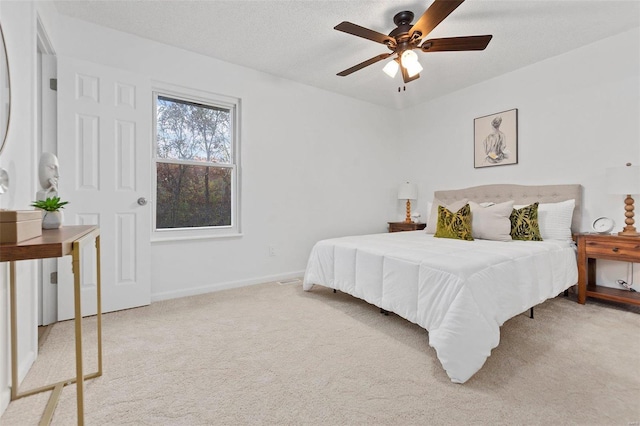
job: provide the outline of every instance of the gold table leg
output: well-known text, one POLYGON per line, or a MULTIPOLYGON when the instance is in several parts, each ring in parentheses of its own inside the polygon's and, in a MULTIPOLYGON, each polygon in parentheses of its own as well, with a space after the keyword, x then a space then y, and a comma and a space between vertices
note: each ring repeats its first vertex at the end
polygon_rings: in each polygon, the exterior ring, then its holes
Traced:
POLYGON ((10 261, 10 281, 9 285, 10 297, 10 314, 11 352, 11 364, 12 368, 11 375, 12 382, 11 391, 11 400, 17 399, 18 391, 18 369, 17 365, 18 361, 17 350, 17 312, 16 305, 17 307, 16 284, 16 270, 15 261, 10 261))
POLYGON ((10 298, 11 370, 11 401, 39 393, 53 390, 39 425, 49 425, 51 421, 61 393, 64 386, 77 383, 77 419, 78 425, 84 425, 84 381, 98 377, 102 375, 102 318, 101 295, 100 250, 100 237, 98 231, 94 231, 78 241, 74 241, 72 245, 72 265, 74 277, 74 297, 76 364, 76 377, 66 380, 25 391, 19 393, 17 343, 17 315, 16 274, 15 260, 10 262, 10 280, 9 284, 10 298), (95 237, 97 264, 96 291, 97 295, 97 332, 98 368, 96 372, 83 376, 82 336, 81 287, 81 279, 80 256, 83 241, 88 237, 95 237))
POLYGON ((58 383, 53 390, 52 394, 49 399, 48 403, 46 407, 43 415, 39 424, 39 426, 48 426, 51 422, 52 418, 62 391, 64 387, 64 383, 58 383))
POLYGON ((80 244, 74 242, 72 246, 72 260, 74 280, 74 295, 75 327, 76 371, 77 412, 77 421, 79 426, 84 424, 84 391, 83 368, 82 335, 82 322, 81 299, 81 278, 80 255, 81 249, 80 244))
POLYGON ((100 242, 101 242, 99 233, 95 238, 96 254, 96 275, 97 309, 97 320, 96 318, 97 326, 97 338, 98 364, 97 377, 102 375, 103 362, 102 357, 103 354, 102 349, 102 317, 101 294, 101 283, 100 242))

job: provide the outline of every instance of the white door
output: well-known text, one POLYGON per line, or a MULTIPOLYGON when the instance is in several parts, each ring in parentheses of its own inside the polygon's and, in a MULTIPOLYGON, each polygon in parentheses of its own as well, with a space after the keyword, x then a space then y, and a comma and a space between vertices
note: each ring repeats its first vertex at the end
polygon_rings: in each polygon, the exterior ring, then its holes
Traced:
MULTIPOLYGON (((58 123, 59 193, 62 199, 70 202, 64 209, 64 225, 96 224, 100 226, 101 244, 102 305, 105 312, 150 304, 150 206, 141 202, 149 198, 150 187, 152 96, 149 78, 93 63, 58 55, 58 123)), ((90 244, 82 255, 82 293, 83 315, 96 313, 95 247, 90 244)), ((58 271, 58 320, 73 318, 73 285, 70 256, 60 260, 58 271)))

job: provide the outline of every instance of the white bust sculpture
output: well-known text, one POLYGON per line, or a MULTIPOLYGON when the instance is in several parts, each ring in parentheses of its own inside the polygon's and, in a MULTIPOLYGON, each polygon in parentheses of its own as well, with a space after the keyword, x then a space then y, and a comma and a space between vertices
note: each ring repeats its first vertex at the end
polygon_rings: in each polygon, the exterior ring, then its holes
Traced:
POLYGON ((58 171, 59 166, 57 157, 53 154, 48 152, 43 152, 40 158, 39 167, 38 171, 41 190, 37 192, 36 200, 43 200, 58 196, 58 180, 59 176, 58 171))

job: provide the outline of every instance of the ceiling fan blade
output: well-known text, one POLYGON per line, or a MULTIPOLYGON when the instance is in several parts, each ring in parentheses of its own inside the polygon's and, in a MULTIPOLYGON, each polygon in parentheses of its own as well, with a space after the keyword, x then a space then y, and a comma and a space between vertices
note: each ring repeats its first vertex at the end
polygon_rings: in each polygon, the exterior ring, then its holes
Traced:
POLYGON ((417 79, 420 77, 420 73, 416 74, 412 77, 409 76, 407 70, 404 68, 406 67, 400 66, 401 69, 403 80, 405 84, 417 79))
POLYGON ((445 38, 433 39, 425 40, 420 47, 421 50, 425 52, 452 51, 463 51, 484 50, 492 38, 492 35, 483 35, 481 36, 468 36, 445 38))
POLYGON ((356 65, 336 74, 339 76, 346 76, 354 72, 387 58, 393 54, 393 52, 387 53, 378 55, 370 59, 356 65))
POLYGON ((463 0, 435 0, 408 32, 412 38, 414 33, 418 30, 421 34, 421 38, 425 37, 441 22, 461 4, 465 1, 463 0))
POLYGON ((390 45, 388 44, 395 45, 395 41, 392 37, 360 26, 349 22, 344 21, 334 27, 334 29, 370 40, 383 44, 390 45))

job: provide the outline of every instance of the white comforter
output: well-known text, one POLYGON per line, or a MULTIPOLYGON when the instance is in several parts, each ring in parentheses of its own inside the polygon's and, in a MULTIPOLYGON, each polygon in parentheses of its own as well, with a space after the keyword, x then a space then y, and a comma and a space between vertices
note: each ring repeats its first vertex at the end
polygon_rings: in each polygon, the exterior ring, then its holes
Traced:
POLYGON ((565 241, 526 242, 522 241, 501 242, 484 240, 468 241, 436 238, 422 231, 413 231, 338 238, 320 241, 312 249, 305 274, 303 288, 308 291, 315 283, 343 291, 418 324, 428 330, 429 343, 437 352, 437 356, 453 382, 464 383, 481 368, 492 349, 499 344, 499 327, 508 319, 558 294, 577 282, 577 263, 573 244, 565 241))

